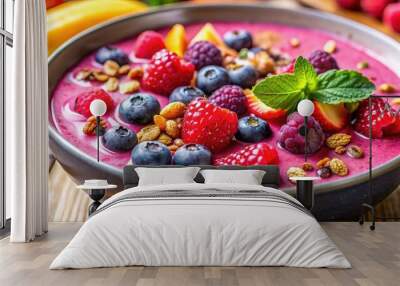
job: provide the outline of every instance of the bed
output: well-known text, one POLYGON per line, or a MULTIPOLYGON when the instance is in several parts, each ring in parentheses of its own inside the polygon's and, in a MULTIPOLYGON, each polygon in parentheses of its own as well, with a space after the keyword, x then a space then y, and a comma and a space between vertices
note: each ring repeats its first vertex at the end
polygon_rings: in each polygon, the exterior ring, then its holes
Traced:
POLYGON ((279 182, 279 170, 277 166, 256 166, 248 167, 226 166, 199 166, 199 169, 247 170, 252 169, 265 171, 260 185, 225 183, 204 183, 204 179, 200 173, 194 178, 195 183, 175 184, 163 184, 147 186, 138 186, 139 177, 134 166, 128 166, 124 168, 123 179, 125 190, 107 199, 87 221, 68 245, 51 264, 50 269, 112 267, 138 265, 151 266, 274 266, 351 268, 350 264, 342 253, 330 239, 310 212, 301 205, 297 200, 277 189, 279 182))

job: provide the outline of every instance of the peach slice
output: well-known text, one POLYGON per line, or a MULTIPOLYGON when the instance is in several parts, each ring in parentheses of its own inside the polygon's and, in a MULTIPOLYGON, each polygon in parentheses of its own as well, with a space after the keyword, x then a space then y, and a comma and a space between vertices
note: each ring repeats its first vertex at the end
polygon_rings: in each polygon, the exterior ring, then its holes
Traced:
POLYGON ((207 41, 212 43, 218 47, 222 47, 226 48, 225 44, 211 23, 206 23, 190 42, 190 44, 192 44, 199 41, 207 41))
POLYGON ((179 24, 175 24, 170 30, 167 34, 165 40, 166 48, 170 51, 175 53, 179 56, 182 57, 184 54, 187 46, 187 42, 185 29, 183 25, 179 24))
POLYGON ((334 105, 330 104, 326 104, 316 101, 314 101, 315 110, 313 116, 320 124, 324 131, 331 132, 337 132, 344 128, 348 124, 349 120, 349 114, 344 104, 343 103, 334 105))

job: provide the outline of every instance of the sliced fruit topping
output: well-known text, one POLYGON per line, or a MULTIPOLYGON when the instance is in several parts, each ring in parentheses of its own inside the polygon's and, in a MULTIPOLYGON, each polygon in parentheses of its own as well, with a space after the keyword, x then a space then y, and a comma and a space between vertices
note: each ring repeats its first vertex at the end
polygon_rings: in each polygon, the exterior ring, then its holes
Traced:
POLYGON ((164 49, 156 53, 145 70, 142 79, 142 87, 145 89, 159 94, 168 96, 174 89, 180 86, 189 85, 193 77, 195 68, 192 64, 187 62, 180 58, 175 54, 164 49))
MULTIPOLYGON (((373 98, 372 101, 372 138, 382 138, 386 136, 399 135, 400 133, 400 118, 394 111, 391 107, 386 105, 384 100, 380 98, 373 98)), ((369 138, 369 100, 365 100, 360 103, 360 106, 356 114, 356 121, 354 127, 356 131, 369 138)))
POLYGON ((179 24, 175 24, 170 30, 167 34, 165 40, 165 45, 168 50, 177 54, 178 56, 183 57, 184 54, 187 46, 187 41, 185 29, 183 25, 179 24))
POLYGON ((183 121, 182 134, 182 138, 185 143, 190 143, 201 144, 208 148, 212 152, 219 152, 228 146, 231 142, 237 130, 238 119, 236 113, 224 108, 221 108, 209 102, 203 98, 195 98, 188 106, 183 121))
POLYGON ((286 111, 281 109, 274 109, 269 107, 265 104, 249 90, 245 90, 246 102, 247 108, 249 113, 253 114, 262 119, 267 120, 274 120, 282 118, 286 116, 286 111))
POLYGON ((94 89, 90 89, 83 92, 78 95, 75 101, 75 111, 83 115, 88 118, 92 115, 90 109, 90 105, 93 100, 98 99, 99 99, 105 102, 107 106, 107 112, 108 112, 113 109, 114 105, 113 99, 112 98, 107 92, 102 89, 98 88, 92 88, 94 89))
POLYGON ((234 85, 225 85, 213 92, 213 93, 209 98, 209 102, 217 106, 228 109, 240 115, 244 114, 246 111, 246 98, 241 87, 234 85))
POLYGON ((164 40, 161 34, 154 31, 145 31, 139 35, 135 43, 134 52, 135 50, 135 56, 139 58, 144 58, 149 59, 157 52, 165 48, 164 40))
POLYGON ((192 63, 196 68, 198 70, 205 66, 214 65, 218 66, 222 65, 222 55, 220 50, 213 44, 207 41, 198 41, 190 46, 186 52, 184 56, 185 60, 192 63))
POLYGON ((210 151, 204 146, 200 144, 186 144, 179 148, 175 153, 173 157, 173 163, 176 165, 211 165, 211 159, 212 155, 210 151))
POLYGON ((230 154, 224 157, 214 160, 214 165, 238 165, 242 166, 261 165, 273 165, 279 163, 279 159, 278 154, 275 148, 271 147, 266 143, 259 143, 257 144, 249 145, 238 151, 230 154))
POLYGON ((207 41, 211 43, 212 43, 218 47, 226 47, 223 41, 211 23, 206 23, 201 29, 194 37, 191 41, 190 44, 191 45, 199 41, 207 41))
POLYGON ((344 104, 325 104, 314 100, 314 105, 315 109, 313 115, 315 119, 319 122, 325 132, 337 132, 344 128, 349 122, 349 114, 344 104))

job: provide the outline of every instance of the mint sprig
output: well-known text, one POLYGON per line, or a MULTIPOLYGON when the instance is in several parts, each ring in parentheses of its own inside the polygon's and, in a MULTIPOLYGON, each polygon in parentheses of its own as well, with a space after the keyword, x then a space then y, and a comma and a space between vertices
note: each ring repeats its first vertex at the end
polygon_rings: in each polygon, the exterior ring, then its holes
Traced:
POLYGON ((345 70, 331 70, 325 73, 318 75, 311 63, 302 57, 298 57, 295 62, 294 73, 288 73, 270 76, 256 84, 253 88, 253 93, 265 104, 275 109, 284 109, 290 112, 295 110, 299 101, 303 99, 314 99, 323 103, 332 104, 356 102, 369 97, 375 91, 375 85, 367 78, 355 71, 345 70))

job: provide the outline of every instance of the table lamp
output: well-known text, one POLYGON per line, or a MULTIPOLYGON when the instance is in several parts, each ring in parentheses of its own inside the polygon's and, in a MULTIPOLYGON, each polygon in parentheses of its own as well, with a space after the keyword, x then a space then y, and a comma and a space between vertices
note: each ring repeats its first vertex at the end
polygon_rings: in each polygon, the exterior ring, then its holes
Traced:
POLYGON ((305 100, 302 100, 298 103, 297 110, 300 115, 304 117, 304 127, 305 145, 304 154, 305 162, 307 162, 307 156, 308 136, 308 117, 312 115, 314 111, 314 105, 312 101, 308 99, 303 99, 305 100))
POLYGON ((107 109, 107 105, 106 104, 103 100, 97 99, 96 99, 92 101, 90 105, 90 111, 92 115, 96 117, 96 127, 97 147, 97 160, 99 163, 99 146, 100 128, 100 124, 101 116, 102 116, 106 113, 107 109))

